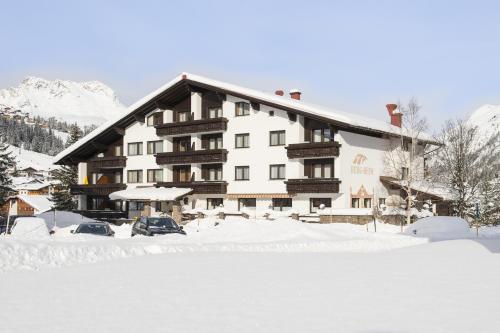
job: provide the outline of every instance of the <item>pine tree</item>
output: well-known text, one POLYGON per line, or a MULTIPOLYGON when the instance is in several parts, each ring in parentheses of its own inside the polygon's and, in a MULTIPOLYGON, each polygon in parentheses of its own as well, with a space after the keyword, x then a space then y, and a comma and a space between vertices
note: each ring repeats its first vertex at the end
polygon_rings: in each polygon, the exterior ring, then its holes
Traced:
POLYGON ((9 173, 11 169, 15 168, 15 161, 10 152, 7 152, 7 145, 0 141, 0 206, 4 205, 11 190, 10 186, 12 183, 11 177, 9 173))
POLYGON ((76 209, 77 207, 76 201, 75 201, 73 196, 70 191, 71 185, 77 184, 77 168, 74 166, 62 166, 61 168, 56 170, 52 171, 52 177, 60 183, 55 187, 55 190, 50 200, 54 203, 54 208, 57 210, 64 210, 68 211, 76 209))
POLYGON ((74 124, 70 126, 69 131, 69 136, 66 143, 66 147, 68 147, 79 140, 82 136, 82 134, 83 134, 81 130, 78 126, 77 124, 74 124))

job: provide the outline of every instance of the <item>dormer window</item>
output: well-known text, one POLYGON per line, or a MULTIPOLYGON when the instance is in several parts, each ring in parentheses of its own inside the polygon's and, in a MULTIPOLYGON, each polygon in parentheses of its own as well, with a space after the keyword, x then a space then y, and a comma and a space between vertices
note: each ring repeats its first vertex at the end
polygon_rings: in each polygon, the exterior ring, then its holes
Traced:
POLYGON ((235 103, 235 115, 238 116, 245 116, 250 115, 250 104, 245 102, 239 102, 235 103))

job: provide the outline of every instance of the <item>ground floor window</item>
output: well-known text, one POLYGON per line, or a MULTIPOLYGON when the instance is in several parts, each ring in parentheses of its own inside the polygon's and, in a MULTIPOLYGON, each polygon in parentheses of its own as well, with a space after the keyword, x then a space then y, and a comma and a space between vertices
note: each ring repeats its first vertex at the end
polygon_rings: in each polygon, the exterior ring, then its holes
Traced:
POLYGON ((327 208, 331 208, 332 206, 332 199, 330 198, 311 198, 310 201, 310 212, 312 213, 316 213, 319 209, 321 205, 324 205, 326 209, 327 208))
POLYGON ((256 198, 242 198, 238 199, 238 210, 240 210, 244 208, 254 210, 256 207, 256 198))
POLYGON ((364 208, 372 208, 372 199, 370 198, 364 198, 363 202, 364 206, 364 208))
POLYGON ((207 198, 207 209, 214 209, 223 205, 223 198, 207 198))
POLYGON ((284 211, 292 209, 292 199, 290 198, 273 198, 272 201, 272 206, 273 210, 278 211, 284 211))
POLYGON ((146 202, 136 201, 130 201, 129 204, 129 210, 142 211, 147 203, 146 202))
POLYGON ((387 198, 379 198, 379 207, 382 207, 380 206, 385 205, 386 199, 387 198))

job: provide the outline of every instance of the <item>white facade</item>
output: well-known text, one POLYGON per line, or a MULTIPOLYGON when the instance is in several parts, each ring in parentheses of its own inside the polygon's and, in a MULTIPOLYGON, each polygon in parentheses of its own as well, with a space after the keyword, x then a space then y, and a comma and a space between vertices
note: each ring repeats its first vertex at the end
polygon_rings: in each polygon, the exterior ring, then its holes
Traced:
MULTIPOLYGON (((155 126, 148 126, 147 117, 156 112, 162 112, 163 123, 174 123, 174 110, 157 110, 147 113, 144 122, 136 121, 124 128, 123 143, 123 154, 127 157, 126 165, 122 170, 122 181, 128 188, 154 186, 157 182, 148 180, 148 170, 162 169, 162 182, 174 182, 174 164, 158 165, 154 154, 148 154, 148 141, 162 141, 163 152, 173 152, 173 141, 176 136, 191 136, 191 143, 195 150, 202 150, 202 135, 209 133, 221 133, 223 138, 223 149, 227 149, 227 161, 222 163, 223 181, 227 182, 227 193, 205 194, 193 194, 188 197, 188 205, 193 208, 207 209, 207 198, 223 198, 225 208, 230 211, 237 211, 241 208, 238 203, 238 198, 256 198, 256 208, 251 208, 258 213, 270 208, 273 203, 272 198, 292 198, 292 209, 302 214, 311 213, 311 198, 323 198, 331 201, 333 209, 351 208, 355 203, 360 208, 378 204, 380 198, 396 204, 400 201, 399 191, 389 190, 380 180, 380 176, 390 176, 386 163, 386 152, 391 141, 389 134, 377 135, 368 135, 362 131, 335 129, 333 140, 341 144, 338 157, 331 155, 301 158, 288 158, 286 146, 305 142, 305 124, 308 114, 299 112, 289 117, 290 109, 259 103, 229 94, 225 94, 222 104, 222 117, 227 118, 227 127, 225 131, 202 132, 174 135, 158 135, 155 126), (333 174, 329 176, 340 181, 339 190, 325 193, 288 193, 285 180, 306 178, 305 160, 317 159, 333 159, 333 174), (271 131, 285 131, 285 145, 270 146, 270 135, 271 131), (285 165, 285 179, 270 179, 270 165, 285 165), (235 180, 235 169, 239 166, 249 166, 249 180, 235 180), (236 134, 249 134, 249 148, 236 148, 235 139, 236 134), (249 103, 249 115, 237 116, 235 110, 237 102, 249 103), (129 151, 129 143, 142 142, 142 154, 132 156, 129 151), (140 182, 130 182, 127 176, 129 171, 142 170, 142 178, 140 182)), ((194 121, 202 119, 203 94, 199 92, 190 92, 190 112, 194 117, 194 121)), ((190 163, 190 171, 194 176, 194 182, 202 182, 202 163, 190 163)), ((79 163, 79 183, 83 185, 87 170, 87 163, 79 163)), ((86 200, 82 194, 80 200, 82 209, 86 200)))

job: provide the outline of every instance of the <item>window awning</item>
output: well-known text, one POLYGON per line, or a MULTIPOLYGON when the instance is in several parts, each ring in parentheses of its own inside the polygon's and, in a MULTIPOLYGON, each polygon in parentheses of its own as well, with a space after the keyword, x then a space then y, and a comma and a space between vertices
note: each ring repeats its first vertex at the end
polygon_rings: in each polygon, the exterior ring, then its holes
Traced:
POLYGON ((190 188, 181 188, 173 187, 169 188, 161 187, 148 187, 146 188, 136 188, 123 190, 114 192, 109 194, 109 198, 112 200, 135 200, 158 201, 174 201, 185 196, 194 190, 190 188))

